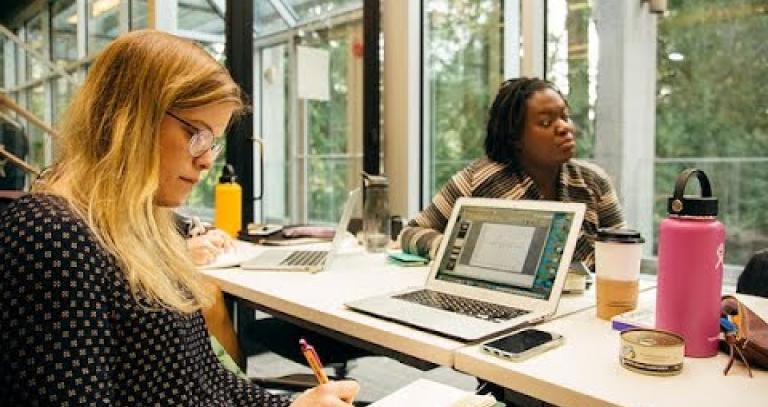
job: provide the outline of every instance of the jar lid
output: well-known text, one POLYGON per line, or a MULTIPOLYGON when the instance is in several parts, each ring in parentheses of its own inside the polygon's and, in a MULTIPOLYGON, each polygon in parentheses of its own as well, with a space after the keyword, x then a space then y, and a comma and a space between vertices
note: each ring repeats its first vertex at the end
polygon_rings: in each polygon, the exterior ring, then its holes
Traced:
POLYGON ((619 228, 599 228, 597 236, 597 241, 615 243, 644 243, 645 241, 639 232, 633 229, 619 228))

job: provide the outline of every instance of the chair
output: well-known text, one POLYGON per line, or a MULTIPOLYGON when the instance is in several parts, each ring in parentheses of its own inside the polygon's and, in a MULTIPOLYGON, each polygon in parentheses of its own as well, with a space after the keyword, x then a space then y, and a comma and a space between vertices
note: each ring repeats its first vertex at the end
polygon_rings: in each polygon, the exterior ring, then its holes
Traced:
POLYGON ((738 278, 737 287, 737 292, 740 293, 768 298, 768 248, 754 253, 738 278))

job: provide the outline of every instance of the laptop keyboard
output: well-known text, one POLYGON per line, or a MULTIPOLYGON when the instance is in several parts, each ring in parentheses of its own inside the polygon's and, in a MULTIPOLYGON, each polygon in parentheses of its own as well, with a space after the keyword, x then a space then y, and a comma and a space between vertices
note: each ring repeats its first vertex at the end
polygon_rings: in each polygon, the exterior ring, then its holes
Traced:
POLYGON ((393 297, 396 298, 430 307, 457 313, 480 319, 498 322, 509 320, 528 313, 529 311, 457 296, 430 290, 420 290, 395 296, 393 297))
POLYGON ((279 265, 300 266, 310 266, 322 264, 328 253, 327 251, 295 251, 283 260, 279 265))

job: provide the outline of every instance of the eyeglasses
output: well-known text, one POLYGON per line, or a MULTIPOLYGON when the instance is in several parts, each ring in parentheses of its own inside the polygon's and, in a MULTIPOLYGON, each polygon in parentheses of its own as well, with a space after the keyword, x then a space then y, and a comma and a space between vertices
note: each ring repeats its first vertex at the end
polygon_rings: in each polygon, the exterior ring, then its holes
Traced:
POLYGON ((196 158, 201 156, 209 150, 213 153, 214 159, 223 150, 223 144, 215 143, 215 137, 210 129, 200 128, 183 119, 170 111, 165 113, 178 121, 185 126, 190 135, 188 150, 192 157, 196 158))

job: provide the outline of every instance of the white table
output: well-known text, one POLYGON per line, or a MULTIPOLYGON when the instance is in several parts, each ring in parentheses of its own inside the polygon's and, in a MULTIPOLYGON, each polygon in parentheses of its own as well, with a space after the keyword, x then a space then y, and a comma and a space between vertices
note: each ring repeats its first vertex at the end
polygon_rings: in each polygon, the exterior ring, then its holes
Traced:
MULTIPOLYGON (((347 309, 342 304, 357 299, 394 292, 423 285, 429 272, 429 267, 400 267, 387 263, 385 253, 371 254, 358 247, 345 250, 338 254, 328 271, 312 274, 303 272, 267 271, 252 271, 230 268, 202 270, 204 274, 221 287, 224 292, 251 302, 264 311, 311 329, 315 329, 353 344, 375 346, 374 351, 390 350, 396 353, 380 352, 416 366, 418 360, 449 367, 454 365, 454 353, 467 345, 461 342, 347 309)), ((568 315, 594 306, 594 293, 590 291, 583 294, 568 294, 563 297, 556 315, 568 315)), ((272 249, 239 243, 239 249, 245 258, 272 249)), ((311 248, 323 247, 312 244, 311 248)))
MULTIPOLYGON (((768 406, 768 372, 753 370, 755 377, 750 379, 742 365, 737 361, 728 376, 723 376, 722 371, 728 360, 724 353, 712 358, 685 358, 683 372, 679 376, 665 377, 648 376, 625 370, 619 363, 619 334, 611 329, 610 322, 597 319, 593 308, 543 324, 541 328, 565 335, 564 345, 522 362, 511 362, 485 354, 479 345, 469 346, 456 352, 454 363, 455 369, 545 401, 561 406, 711 406, 715 407, 732 406, 768 406)), ((655 289, 641 293, 641 304, 653 304, 655 300, 655 289)), ((749 304, 768 311, 768 300, 753 298, 749 304)))
MULTIPOLYGON (((310 328, 320 328, 322 333, 332 331, 354 340, 348 342, 358 344, 357 340, 399 353, 406 359, 410 357, 423 361, 444 366, 452 366, 453 353, 465 344, 460 342, 346 309, 343 303, 361 298, 392 292, 423 284, 428 271, 427 267, 399 267, 386 263, 386 254, 367 254, 360 247, 337 255, 328 271, 312 274, 301 272, 288 272, 248 271, 237 268, 204 270, 204 274, 220 286, 223 291, 250 302, 263 310, 310 328)), ((254 253, 264 249, 256 248, 254 253)))
MULTIPOLYGON (((768 405, 768 372, 754 371, 755 379, 749 379, 741 365, 737 363, 728 377, 721 374, 728 358, 723 355, 705 359, 686 358, 682 374, 671 377, 646 376, 623 369, 618 362, 619 338, 608 322, 597 319, 594 313, 594 295, 592 291, 579 295, 566 295, 562 298, 556 318, 540 327, 563 334, 567 338, 564 345, 523 362, 515 363, 484 354, 478 345, 469 345, 346 309, 342 304, 352 300, 422 285, 428 273, 428 267, 406 268, 386 264, 385 254, 369 254, 357 249, 339 255, 329 271, 318 273, 245 271, 237 268, 207 270, 203 272, 226 292, 254 303, 263 309, 322 332, 333 331, 346 338, 359 341, 417 360, 450 367, 528 395, 559 405, 572 406, 764 406, 768 405)), ((641 304, 653 304, 655 297, 652 282, 641 281, 641 304)), ((768 300, 752 299, 748 304, 757 311, 768 311, 768 300)), ((251 256, 265 249, 248 245, 251 256)))

